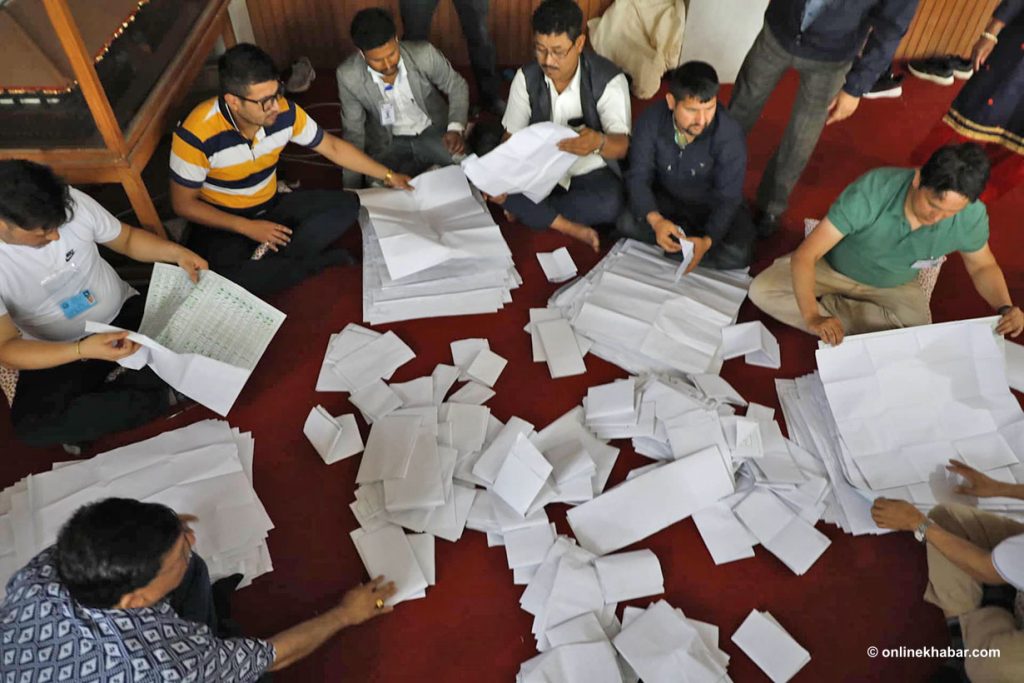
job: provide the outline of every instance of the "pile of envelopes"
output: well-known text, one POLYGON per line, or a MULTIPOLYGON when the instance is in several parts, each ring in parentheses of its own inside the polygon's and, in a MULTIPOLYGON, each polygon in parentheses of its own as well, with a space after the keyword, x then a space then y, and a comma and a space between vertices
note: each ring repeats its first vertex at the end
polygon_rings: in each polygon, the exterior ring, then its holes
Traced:
MULTIPOLYGON (((818 373, 792 381, 777 381, 777 388, 793 439, 820 457, 834 486, 837 505, 831 507, 832 520, 850 533, 880 533, 869 517, 870 501, 879 496, 910 500, 925 511, 940 502, 959 500, 952 490, 958 481, 944 468, 950 459, 958 459, 1000 481, 1024 482, 1024 467, 1016 454, 1024 451, 1024 413, 1008 388, 1002 337, 994 335, 995 316, 847 337, 840 346, 817 350, 818 373)), ((1012 499, 988 498, 970 502, 982 508, 1024 519, 1024 503, 1012 499)))
POLYGON ((54 542, 61 527, 80 506, 110 497, 130 498, 167 505, 179 513, 198 517, 191 525, 196 535, 195 551, 205 559, 214 580, 236 573, 243 573, 245 586, 256 577, 272 570, 266 538, 273 525, 252 486, 254 443, 250 433, 242 433, 220 420, 206 420, 141 442, 96 455, 88 460, 55 464, 52 471, 27 477, 0 493, 0 597, 9 577, 38 553, 54 542))
POLYGON ((750 278, 745 272, 698 269, 681 278, 676 278, 676 264, 663 257, 660 247, 623 239, 586 275, 560 290, 549 299, 548 306, 559 311, 579 335, 591 342, 590 352, 632 373, 717 373, 722 365, 722 331, 733 324, 747 292, 750 278))
POLYGON ((359 214, 363 237, 363 320, 371 324, 411 319, 496 312, 511 301, 511 291, 522 283, 515 269, 509 248, 481 198, 476 195, 458 165, 423 173, 412 181, 416 189, 411 192, 382 189, 363 190, 359 192, 363 211, 359 214))

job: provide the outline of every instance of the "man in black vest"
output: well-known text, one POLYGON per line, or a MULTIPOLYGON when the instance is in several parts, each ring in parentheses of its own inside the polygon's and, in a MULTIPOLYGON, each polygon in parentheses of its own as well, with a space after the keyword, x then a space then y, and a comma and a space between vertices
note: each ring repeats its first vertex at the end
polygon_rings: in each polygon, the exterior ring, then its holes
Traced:
POLYGON ((580 157, 551 194, 538 204, 519 194, 491 198, 529 227, 537 230, 552 229, 584 242, 597 251, 600 238, 593 226, 612 225, 625 204, 622 180, 607 162, 623 159, 628 152, 631 121, 631 107, 627 81, 618 66, 592 52, 584 52, 583 13, 573 0, 545 0, 532 15, 536 60, 520 69, 513 80, 503 124, 507 136, 534 123, 550 121, 578 129, 579 136, 559 142, 560 149, 580 157))

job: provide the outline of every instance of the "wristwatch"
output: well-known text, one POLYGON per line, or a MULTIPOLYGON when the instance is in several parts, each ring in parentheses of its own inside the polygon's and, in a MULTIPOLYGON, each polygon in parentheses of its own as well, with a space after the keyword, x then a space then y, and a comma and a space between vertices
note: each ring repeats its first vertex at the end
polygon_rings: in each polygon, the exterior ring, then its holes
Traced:
POLYGON ((607 140, 607 136, 602 133, 602 137, 600 145, 595 149, 590 153, 596 156, 599 156, 603 150, 604 147, 607 140))
POLYGON ((934 523, 932 519, 926 517, 918 526, 914 531, 914 536, 917 541, 923 543, 925 542, 926 534, 927 529, 934 523))
POLYGON ((998 315, 1002 316, 1004 315, 1015 307, 1014 304, 1007 304, 999 307, 996 311, 998 315))

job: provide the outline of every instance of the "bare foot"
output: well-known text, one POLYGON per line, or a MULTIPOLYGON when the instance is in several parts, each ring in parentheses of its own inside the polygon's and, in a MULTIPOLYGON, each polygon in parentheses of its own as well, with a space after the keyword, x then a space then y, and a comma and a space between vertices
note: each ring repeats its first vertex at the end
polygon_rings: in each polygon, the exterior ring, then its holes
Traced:
POLYGON ((596 253, 600 248, 600 240, 597 231, 590 227, 577 223, 561 218, 551 227, 564 234, 580 241, 590 246, 596 253))

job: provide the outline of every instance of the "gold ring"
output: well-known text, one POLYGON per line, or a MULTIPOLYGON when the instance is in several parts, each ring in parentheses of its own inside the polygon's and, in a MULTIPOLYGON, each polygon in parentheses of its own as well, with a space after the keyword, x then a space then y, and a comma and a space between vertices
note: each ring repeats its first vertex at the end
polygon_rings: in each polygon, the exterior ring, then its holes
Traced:
POLYGON ((379 598, 375 601, 375 605, 376 609, 383 609, 385 605, 385 601, 383 599, 379 598))

